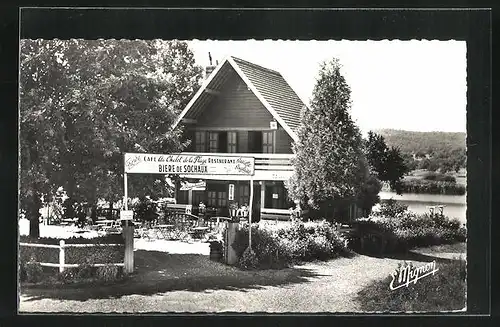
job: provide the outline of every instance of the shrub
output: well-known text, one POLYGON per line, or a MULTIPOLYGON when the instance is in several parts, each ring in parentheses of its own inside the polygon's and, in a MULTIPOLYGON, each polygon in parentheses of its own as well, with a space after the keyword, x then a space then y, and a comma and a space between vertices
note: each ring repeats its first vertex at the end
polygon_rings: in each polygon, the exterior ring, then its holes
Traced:
POLYGON ((39 263, 35 262, 28 262, 24 267, 25 271, 26 281, 29 282, 34 283, 38 282, 42 279, 43 275, 43 269, 41 265, 39 263))
MULTIPOLYGON (((351 253, 345 246, 345 240, 339 235, 331 224, 325 221, 321 222, 304 223, 295 221, 287 225, 278 227, 270 225, 264 227, 257 225, 252 225, 252 248, 257 259, 259 268, 282 268, 301 261, 326 260, 351 253)), ((232 245, 240 259, 248 246, 248 227, 246 226, 237 232, 235 241, 232 245)))
POLYGON ((65 250, 65 262, 69 264, 99 263, 116 263, 123 262, 124 256, 124 246, 100 246, 98 247, 86 247, 82 248, 74 247, 67 247, 65 250))
POLYGON ((139 199, 138 203, 135 204, 133 209, 135 218, 141 221, 145 221, 149 222, 153 221, 158 218, 157 209, 157 204, 155 203, 151 200, 145 197, 139 199))
MULTIPOLYGON (((109 244, 124 244, 124 240, 121 234, 110 234, 108 235, 102 236, 88 239, 83 237, 73 237, 65 239, 64 240, 66 244, 86 244, 90 243, 109 244)), ((18 240, 22 243, 29 243, 46 244, 59 245, 61 238, 50 238, 46 237, 36 238, 31 238, 25 235, 21 235, 18 240)))
POLYGON ((359 219, 354 224, 358 231, 358 238, 367 238, 371 235, 380 235, 386 238, 392 245, 387 251, 402 251, 417 247, 424 247, 433 245, 448 244, 459 242, 464 242, 466 239, 466 230, 457 219, 451 219, 441 216, 424 214, 418 215, 411 212, 406 212, 397 219, 389 217, 381 217, 373 216, 366 219, 359 219))
POLYGON ((383 201, 380 208, 379 215, 385 217, 398 217, 402 215, 407 212, 408 208, 408 206, 397 201, 393 199, 390 199, 383 201))
POLYGON ((434 181, 443 182, 447 182, 456 183, 456 178, 453 176, 447 174, 432 172, 427 172, 423 177, 424 180, 434 181))
POLYGON ((70 283, 74 281, 77 276, 78 272, 78 269, 76 268, 71 268, 69 269, 65 269, 64 271, 57 274, 57 279, 62 282, 65 283, 70 283))
MULTIPOLYGON (((98 263, 102 264, 123 262, 124 258, 124 246, 100 246, 96 247, 65 247, 65 263, 70 264, 78 264, 78 268, 71 268, 67 269, 61 274, 55 272, 55 268, 50 268, 52 272, 52 276, 57 276, 58 280, 65 282, 76 281, 74 280, 92 278, 96 277, 97 269, 92 265, 98 263)), ((21 281, 29 281, 28 272, 28 264, 31 262, 36 262, 59 263, 59 248, 45 248, 20 246, 19 260, 21 281)), ((121 235, 110 235, 108 236, 91 239, 87 239, 79 237, 64 240, 66 244, 123 244, 124 241, 121 235)), ((60 239, 52 238, 47 238, 31 239, 27 237, 21 237, 21 242, 59 245, 60 239)))
POLYGON ((411 179, 412 180, 403 180, 401 183, 401 189, 403 193, 437 194, 456 195, 463 195, 466 193, 466 189, 465 185, 457 184, 453 182, 445 181, 439 181, 411 179))
POLYGON ((77 269, 75 269, 76 277, 81 279, 85 279, 93 277, 95 273, 95 269, 92 264, 92 263, 89 259, 88 261, 81 263, 77 269))
POLYGON ((258 267, 258 261, 257 257, 255 253, 251 248, 247 248, 243 253, 239 260, 238 264, 241 268, 246 269, 254 269, 258 267))
POLYGON ((106 265, 97 268, 97 277, 99 280, 106 281, 112 281, 116 280, 120 277, 119 275, 120 271, 118 266, 112 265, 106 265))

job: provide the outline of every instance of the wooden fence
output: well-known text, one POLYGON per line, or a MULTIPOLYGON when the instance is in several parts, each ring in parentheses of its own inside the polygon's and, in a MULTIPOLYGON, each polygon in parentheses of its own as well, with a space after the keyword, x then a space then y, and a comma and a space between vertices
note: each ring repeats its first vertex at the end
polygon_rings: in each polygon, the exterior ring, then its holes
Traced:
POLYGON ((29 247, 52 248, 59 249, 59 263, 54 263, 38 262, 41 266, 52 267, 59 267, 59 272, 63 272, 67 268, 74 268, 79 266, 79 264, 69 264, 65 263, 65 249, 69 247, 104 247, 125 246, 124 262, 120 263, 107 263, 93 264, 94 267, 100 267, 108 265, 111 265, 124 267, 125 272, 129 273, 133 272, 133 230, 130 226, 128 231, 124 229, 125 244, 66 244, 64 240, 60 240, 59 245, 55 245, 32 243, 20 243, 20 246, 29 247))

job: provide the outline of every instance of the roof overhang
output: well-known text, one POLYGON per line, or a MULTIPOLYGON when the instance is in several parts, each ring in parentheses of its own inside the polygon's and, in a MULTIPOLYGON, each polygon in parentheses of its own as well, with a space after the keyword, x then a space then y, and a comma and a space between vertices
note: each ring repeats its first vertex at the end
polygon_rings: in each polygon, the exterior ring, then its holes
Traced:
POLYGON ((230 70, 234 70, 247 86, 254 94, 268 111, 270 112, 274 119, 278 122, 294 141, 298 141, 298 137, 294 130, 286 123, 266 100, 240 68, 234 60, 229 56, 222 61, 202 84, 200 88, 177 118, 172 126, 174 128, 184 120, 193 122, 194 118, 188 115, 194 111, 195 114, 203 110, 204 108, 214 97, 219 95, 219 89, 230 75, 230 70))

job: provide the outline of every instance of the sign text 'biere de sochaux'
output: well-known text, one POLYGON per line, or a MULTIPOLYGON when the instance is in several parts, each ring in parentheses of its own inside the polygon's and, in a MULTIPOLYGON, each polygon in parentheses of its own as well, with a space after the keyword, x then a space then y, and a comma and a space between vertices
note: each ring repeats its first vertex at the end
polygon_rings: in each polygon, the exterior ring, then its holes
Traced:
POLYGON ((166 155, 152 154, 125 153, 125 173, 169 174, 226 175, 254 175, 254 158, 249 157, 227 156, 189 155, 181 154, 170 154, 166 155))

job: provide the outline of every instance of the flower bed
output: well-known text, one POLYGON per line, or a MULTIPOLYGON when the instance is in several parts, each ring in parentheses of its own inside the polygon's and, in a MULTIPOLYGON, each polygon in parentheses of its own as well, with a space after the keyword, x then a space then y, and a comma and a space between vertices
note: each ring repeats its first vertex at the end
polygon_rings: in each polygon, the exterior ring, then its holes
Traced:
MULTIPOLYGON (((294 221, 286 225, 279 225, 275 226, 271 225, 260 226, 257 224, 252 225, 252 249, 255 255, 256 260, 253 268, 268 269, 278 269, 300 262, 318 260, 326 260, 341 256, 347 256, 352 253, 345 246, 345 241, 337 232, 331 224, 325 221, 305 223, 298 221, 294 221)), ((254 261, 243 255, 248 246, 248 238, 249 226, 244 226, 237 233, 234 243, 232 245, 239 257, 245 260, 239 265, 249 269, 248 262, 254 261)))

